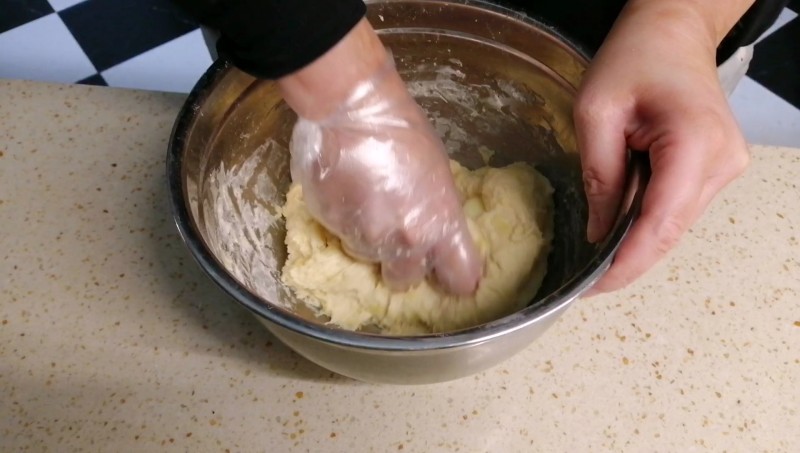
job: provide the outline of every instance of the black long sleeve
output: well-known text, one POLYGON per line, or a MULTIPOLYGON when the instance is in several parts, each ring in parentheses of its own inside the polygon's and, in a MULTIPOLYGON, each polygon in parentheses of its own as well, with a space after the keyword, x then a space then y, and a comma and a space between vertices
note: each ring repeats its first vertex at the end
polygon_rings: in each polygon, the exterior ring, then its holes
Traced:
POLYGON ((220 40, 217 47, 219 54, 228 58, 240 69, 260 78, 278 78, 302 68, 322 55, 346 35, 365 14, 366 9, 362 0, 173 0, 203 24, 220 32, 220 40))
MULTIPOLYGON (((241 69, 261 78, 277 78, 293 72, 310 63, 330 49, 353 28, 367 10, 362 0, 173 0, 204 24, 219 31, 221 36, 217 51, 241 69)), ((494 0, 500 3, 522 11, 551 25, 592 54, 598 49, 627 0, 494 0)), ((773 23, 788 0, 756 0, 754 5, 733 29, 719 47, 717 57, 718 62, 725 61, 738 47, 750 44, 773 23)))

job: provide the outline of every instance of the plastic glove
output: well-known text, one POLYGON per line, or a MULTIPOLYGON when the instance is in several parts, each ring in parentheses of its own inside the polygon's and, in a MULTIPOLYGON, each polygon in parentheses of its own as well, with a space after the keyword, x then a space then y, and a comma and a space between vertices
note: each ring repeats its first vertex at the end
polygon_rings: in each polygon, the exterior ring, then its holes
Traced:
POLYGON ((469 233, 444 147, 424 113, 410 95, 394 67, 391 57, 387 56, 384 63, 371 76, 357 83, 348 98, 324 118, 312 121, 300 117, 294 129, 291 144, 291 171, 293 180, 301 184, 308 209, 314 218, 340 238, 346 251, 356 258, 380 263, 384 281, 397 290, 403 290, 417 283, 432 270, 445 291, 460 295, 472 294, 476 289, 482 273, 482 261, 469 233))

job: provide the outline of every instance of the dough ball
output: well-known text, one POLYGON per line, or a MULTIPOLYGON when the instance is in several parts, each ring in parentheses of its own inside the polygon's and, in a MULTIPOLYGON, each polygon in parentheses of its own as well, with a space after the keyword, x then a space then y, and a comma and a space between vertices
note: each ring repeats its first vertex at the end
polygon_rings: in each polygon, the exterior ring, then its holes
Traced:
POLYGON ((426 281, 404 293, 393 292, 383 284, 379 265, 356 261, 343 252, 340 241, 312 218, 305 206, 301 187, 295 184, 288 193, 283 212, 286 221, 288 258, 282 272, 282 281, 293 290, 297 298, 317 312, 330 317, 331 323, 346 329, 375 328, 386 334, 401 335, 448 332, 479 325, 506 316, 524 307, 536 293, 546 272, 546 264, 553 233, 553 190, 546 178, 528 164, 518 163, 502 168, 485 167, 471 172, 451 160, 455 182, 462 195, 471 233, 484 257, 484 276, 475 295, 468 297, 458 297, 442 293, 433 282, 426 281))

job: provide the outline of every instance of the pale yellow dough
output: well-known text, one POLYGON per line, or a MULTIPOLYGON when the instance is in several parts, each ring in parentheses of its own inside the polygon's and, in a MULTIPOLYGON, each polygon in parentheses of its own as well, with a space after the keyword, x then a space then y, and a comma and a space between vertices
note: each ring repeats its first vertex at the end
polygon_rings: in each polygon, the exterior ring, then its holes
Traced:
POLYGON ((382 282, 379 265, 355 261, 343 252, 338 239, 313 220, 305 207, 300 185, 294 185, 288 193, 283 211, 286 221, 288 258, 282 272, 283 282, 293 289, 296 296, 317 312, 328 316, 333 324, 351 330, 367 327, 376 328, 385 333, 397 335, 447 332, 478 325, 508 315, 524 306, 537 291, 546 271, 546 263, 553 232, 553 215, 552 188, 547 180, 529 165, 520 163, 499 169, 486 167, 470 172, 452 160, 451 166, 457 186, 462 194, 471 232, 485 258, 483 278, 475 295, 471 297, 457 297, 446 295, 427 281, 408 291, 400 293, 390 291, 382 282))

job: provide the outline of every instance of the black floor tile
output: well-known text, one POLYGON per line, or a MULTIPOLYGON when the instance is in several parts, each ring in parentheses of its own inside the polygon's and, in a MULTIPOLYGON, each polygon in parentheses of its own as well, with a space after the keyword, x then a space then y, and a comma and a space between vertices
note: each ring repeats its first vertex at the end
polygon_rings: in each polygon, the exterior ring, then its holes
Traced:
POLYGON ((108 86, 108 84, 104 78, 100 74, 96 74, 81 80, 75 83, 87 85, 102 86, 108 86))
POLYGON ((102 71, 180 36, 197 28, 197 24, 168 0, 90 0, 58 13, 98 71, 102 71))
POLYGON ((787 5, 790 9, 799 14, 800 14, 800 0, 789 0, 788 5, 787 5))
POLYGON ((800 45, 800 18, 795 18, 760 42, 755 46, 754 57, 747 74, 752 78, 771 91, 796 107, 800 108, 800 45))
POLYGON ((4 32, 37 19, 55 11, 46 0, 2 0, 0 3, 0 33, 4 32))

